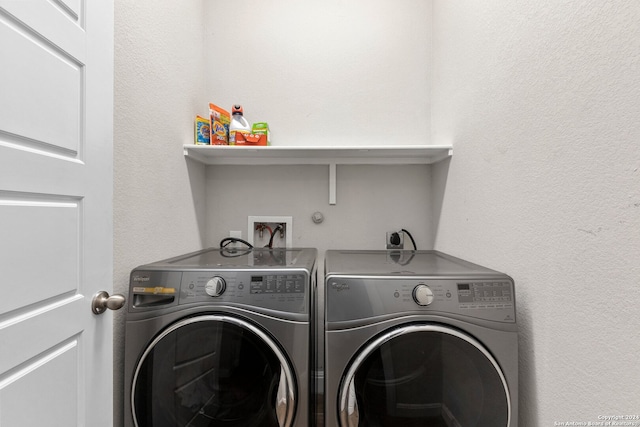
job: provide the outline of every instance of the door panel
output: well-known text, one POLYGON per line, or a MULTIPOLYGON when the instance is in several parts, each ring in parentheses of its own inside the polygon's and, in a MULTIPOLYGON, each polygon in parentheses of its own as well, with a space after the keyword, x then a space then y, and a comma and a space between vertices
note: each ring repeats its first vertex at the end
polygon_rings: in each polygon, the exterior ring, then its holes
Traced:
POLYGON ((3 270, 3 276, 7 284, 14 284, 4 288, 4 295, 0 302, 0 315, 31 305, 77 291, 79 287, 80 221, 80 201, 71 199, 41 198, 28 197, 24 195, 0 195, 0 233, 3 237, 3 245, 14 249, 6 252, 4 260, 7 266, 3 270), (23 284, 33 284, 46 280, 46 285, 38 292, 28 292, 23 284), (50 227, 53 222, 57 227, 50 227))
POLYGON ((78 341, 74 340, 59 347, 53 348, 18 369, 4 381, 0 385, 0 399, 2 406, 0 413, 0 426, 14 426, 16 420, 21 420, 21 426, 72 426, 78 423, 79 387, 78 371, 74 368, 79 364, 78 341), (34 396, 34 390, 37 390, 37 396, 34 396), (25 400, 25 396, 33 397, 25 400), (55 424, 50 423, 53 418, 55 424))
POLYGON ((0 0, 0 180, 0 284, 3 290, 0 309, 0 426, 76 426, 109 427, 113 426, 112 405, 112 313, 96 316, 91 311, 91 299, 98 290, 112 291, 113 43, 113 0, 56 0, 0 0))
POLYGON ((356 356, 343 381, 339 396, 341 427, 378 426, 467 426, 508 427, 511 408, 507 384, 504 376, 493 356, 475 339, 453 328, 432 324, 414 324, 390 330, 373 340, 356 356))
MULTIPOLYGON (((79 312, 84 310, 86 302, 81 294, 74 294, 54 301, 33 306, 28 309, 19 310, 1 318, 5 319, 0 326, 0 335, 3 344, 0 348, 0 372, 8 372, 20 365, 25 361, 33 359, 40 355, 50 351, 62 342, 66 342, 83 333, 77 322, 70 320, 78 316, 79 312)), ((1 374, 0 379, 1 383, 8 374, 1 374)), ((0 410, 4 404, 0 400, 0 410)))
POLYGON ((19 136, 36 144, 46 144, 76 153, 80 144, 83 94, 83 80, 84 66, 64 49, 45 39, 23 23, 5 13, 0 15, 0 49, 3 53, 3 63, 12 65, 0 67, 0 81, 3 102, 13 106, 0 117, 0 129, 7 134, 19 136))

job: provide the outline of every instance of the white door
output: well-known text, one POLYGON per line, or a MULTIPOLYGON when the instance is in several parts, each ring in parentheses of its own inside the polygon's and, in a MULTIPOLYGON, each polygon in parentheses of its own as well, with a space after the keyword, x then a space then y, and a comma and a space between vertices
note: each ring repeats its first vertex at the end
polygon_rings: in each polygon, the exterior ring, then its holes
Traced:
POLYGON ((96 315, 91 312, 91 299, 98 290, 112 291, 112 218, 113 0, 0 0, 0 427, 7 427, 109 427, 113 426, 112 403, 112 312, 96 315))

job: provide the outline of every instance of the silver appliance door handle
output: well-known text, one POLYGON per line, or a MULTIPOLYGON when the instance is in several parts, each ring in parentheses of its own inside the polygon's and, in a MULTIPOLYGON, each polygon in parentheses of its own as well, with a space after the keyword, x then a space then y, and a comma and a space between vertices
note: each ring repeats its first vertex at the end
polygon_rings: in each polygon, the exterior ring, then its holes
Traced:
POLYGON ((108 309, 113 310, 117 310, 123 307, 125 303, 125 298, 123 295, 117 294, 110 296, 108 292, 104 291, 100 291, 93 296, 91 307, 93 313, 98 315, 104 313, 108 309))
POLYGON ((291 413, 295 405, 295 400, 293 392, 289 386, 289 382, 287 377, 287 373, 283 366, 281 366, 281 370, 276 400, 276 414, 279 427, 288 427, 291 422, 291 413))
POLYGON ((357 427, 359 423, 359 412, 354 383, 355 377, 352 377, 347 387, 346 393, 343 397, 343 400, 340 411, 341 425, 347 427, 357 427))

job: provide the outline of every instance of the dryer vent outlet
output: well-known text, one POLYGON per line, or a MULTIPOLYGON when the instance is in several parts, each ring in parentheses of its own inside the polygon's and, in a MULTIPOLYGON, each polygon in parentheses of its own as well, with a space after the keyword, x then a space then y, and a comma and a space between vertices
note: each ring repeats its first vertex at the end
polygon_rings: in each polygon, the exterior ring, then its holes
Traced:
POLYGON ((403 249, 404 245, 404 233, 400 232, 392 232, 386 232, 386 249, 403 249))
POLYGON ((293 220, 292 216, 248 216, 248 242, 256 247, 267 247, 271 241, 271 247, 278 248, 286 247, 288 248, 292 247, 293 224, 293 220))

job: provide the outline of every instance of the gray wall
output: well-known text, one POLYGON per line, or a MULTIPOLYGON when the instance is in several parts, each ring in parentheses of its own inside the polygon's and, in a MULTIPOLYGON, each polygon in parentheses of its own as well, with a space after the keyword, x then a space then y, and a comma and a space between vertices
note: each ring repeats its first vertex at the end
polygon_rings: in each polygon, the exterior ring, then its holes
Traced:
POLYGON ((202 82, 208 97, 204 102, 212 102, 230 110, 232 104, 242 104, 248 122, 269 121, 274 145, 368 145, 427 144, 430 136, 431 2, 420 0, 330 0, 301 2, 297 0, 263 0, 261 1, 205 2, 206 79, 202 82))
MULTIPOLYGON (((221 239, 228 236, 230 230, 242 230, 245 239, 247 234, 247 215, 293 215, 293 247, 316 247, 322 255, 326 249, 385 249, 386 231, 409 229, 420 249, 432 249, 433 237, 430 218, 430 196, 431 168, 425 165, 337 165, 337 205, 328 205, 328 166, 253 166, 248 168, 235 166, 209 167, 206 174, 207 190, 207 211, 210 219, 206 229, 206 239, 208 246, 216 246, 221 239), (318 210, 326 218, 322 224, 315 224, 311 217, 318 210)), ((412 248, 411 242, 407 240, 404 247, 412 248)))

